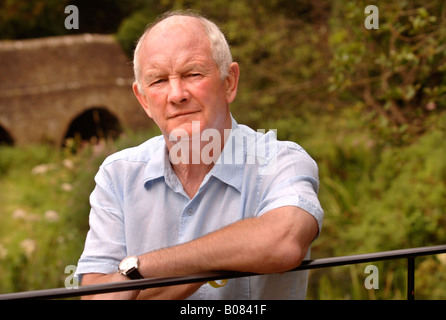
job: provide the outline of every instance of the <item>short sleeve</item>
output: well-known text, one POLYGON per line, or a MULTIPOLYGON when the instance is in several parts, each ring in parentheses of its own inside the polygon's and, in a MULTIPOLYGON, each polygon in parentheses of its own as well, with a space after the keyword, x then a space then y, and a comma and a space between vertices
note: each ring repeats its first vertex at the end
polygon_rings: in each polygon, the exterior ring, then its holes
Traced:
POLYGON ((256 215, 259 216, 273 209, 285 206, 296 206, 310 213, 317 221, 320 233, 322 226, 324 212, 318 199, 319 183, 318 167, 315 161, 307 154, 303 148, 296 144, 291 142, 281 142, 282 144, 278 149, 277 154, 268 160, 266 171, 268 174, 261 176, 259 190, 259 203, 258 210, 256 215))
POLYGON ((105 170, 101 167, 95 178, 96 186, 90 197, 91 208, 89 221, 90 227, 87 236, 84 250, 79 260, 76 272, 76 276, 80 279, 80 275, 88 273, 102 273, 107 274, 116 272, 119 263, 126 255, 126 251, 124 221, 122 210, 112 184, 105 170))

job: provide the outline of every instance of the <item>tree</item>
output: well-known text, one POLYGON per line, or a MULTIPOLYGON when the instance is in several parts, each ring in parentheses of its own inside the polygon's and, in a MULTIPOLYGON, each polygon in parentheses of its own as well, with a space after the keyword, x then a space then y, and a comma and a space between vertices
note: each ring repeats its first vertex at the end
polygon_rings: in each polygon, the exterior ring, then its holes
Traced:
POLYGON ((0 39, 16 39, 31 38, 52 35, 59 35, 67 33, 64 24, 65 16, 64 9, 68 1, 60 0, 31 0, 27 1, 13 0, 0 1, 0 39))
POLYGON ((265 121, 300 116, 308 107, 313 110, 320 109, 327 97, 322 93, 326 91, 328 74, 325 66, 329 53, 326 47, 327 30, 326 26, 330 8, 330 3, 304 0, 290 2, 285 0, 267 1, 258 0, 252 1, 226 0, 205 1, 193 0, 188 1, 172 0, 155 4, 150 1, 150 5, 132 15, 121 24, 117 37, 130 56, 133 51, 135 42, 142 32, 147 23, 151 22, 159 14, 169 9, 190 8, 198 11, 217 23, 223 30, 229 42, 234 59, 241 65, 241 83, 237 98, 231 108, 239 121, 261 128, 265 121))
POLYGON ((0 2, 0 39, 16 39, 33 38, 62 35, 76 33, 115 33, 122 20, 136 10, 142 7, 144 0, 121 1, 119 0, 97 0, 93 1, 85 0, 30 0, 26 1, 18 0, 4 0, 0 2), (69 5, 75 5, 79 12, 79 29, 66 29, 64 22, 67 16, 64 9, 69 5))
POLYGON ((349 98, 363 101, 368 110, 373 112, 384 125, 392 128, 393 134, 400 142, 409 136, 415 136, 424 131, 424 120, 430 112, 446 108, 446 79, 444 75, 446 68, 446 9, 444 1, 415 1, 379 2, 379 29, 365 29, 364 22, 368 15, 364 13, 365 4, 358 0, 350 0, 335 4, 331 22, 330 44, 333 56, 330 66, 332 72, 330 89, 334 92, 344 93, 349 98))

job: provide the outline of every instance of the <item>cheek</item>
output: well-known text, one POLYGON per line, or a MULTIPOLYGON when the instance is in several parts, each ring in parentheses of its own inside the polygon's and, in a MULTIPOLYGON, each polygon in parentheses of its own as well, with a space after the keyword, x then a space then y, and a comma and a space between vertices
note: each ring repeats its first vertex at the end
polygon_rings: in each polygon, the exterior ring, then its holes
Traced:
POLYGON ((152 115, 159 114, 160 110, 161 112, 162 106, 166 103, 162 102, 166 100, 163 93, 159 91, 156 91, 152 90, 147 92, 146 91, 147 103, 149 109, 152 114, 152 115))
POLYGON ((224 87, 221 83, 211 82, 202 82, 194 85, 193 90, 195 97, 204 102, 204 104, 210 107, 215 106, 221 104, 221 102, 226 101, 226 97, 224 87))
POLYGON ((151 103, 156 103, 161 100, 162 97, 166 95, 165 94, 162 89, 149 89, 147 90, 146 91, 146 95, 148 99, 151 103))

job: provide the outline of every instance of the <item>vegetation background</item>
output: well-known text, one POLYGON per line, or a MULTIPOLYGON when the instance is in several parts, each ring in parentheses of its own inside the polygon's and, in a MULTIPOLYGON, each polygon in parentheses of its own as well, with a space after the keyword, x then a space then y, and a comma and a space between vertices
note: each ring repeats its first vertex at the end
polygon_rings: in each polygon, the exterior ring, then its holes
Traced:
MULTIPOLYGON (((327 1, 295 0, 215 0, 211 1, 151 0, 121 1, 117 0, 79 1, 57 0, 5 0, 0 3, 0 39, 18 39, 77 33, 113 33, 130 57, 136 40, 148 23, 165 10, 188 8, 198 10, 219 24, 227 36, 235 59, 241 66, 240 90, 231 110, 237 120, 254 128, 276 128, 280 138, 295 141, 304 147, 319 164, 321 184, 320 199, 326 214, 322 231, 312 248, 312 258, 328 257, 440 244, 446 241, 446 2, 441 0, 364 1, 360 0, 327 1), (80 30, 66 30, 64 8, 70 4, 79 6, 80 30), (364 28, 365 7, 371 4, 379 7, 379 29, 364 28)), ((133 132, 129 129, 119 140, 80 146, 79 141, 69 140, 64 150, 45 145, 0 148, 0 293, 65 286, 65 266, 77 264, 88 228, 88 197, 94 186, 93 177, 105 156, 120 149, 137 144, 158 133, 150 127, 146 132, 133 132)), ((405 261, 376 262, 379 269, 379 289, 367 290, 364 285, 365 265, 319 269, 311 272, 308 299, 405 299, 405 261)), ((446 299, 446 260, 443 255, 416 259, 416 298, 446 299)))

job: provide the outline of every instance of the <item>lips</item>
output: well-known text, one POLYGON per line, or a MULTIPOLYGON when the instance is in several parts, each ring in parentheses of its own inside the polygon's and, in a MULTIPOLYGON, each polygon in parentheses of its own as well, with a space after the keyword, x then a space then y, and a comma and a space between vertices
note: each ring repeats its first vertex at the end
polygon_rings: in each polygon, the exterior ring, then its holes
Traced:
POLYGON ((197 113, 201 111, 182 111, 184 112, 179 112, 172 115, 170 115, 166 118, 168 119, 171 119, 183 116, 191 115, 197 113))

